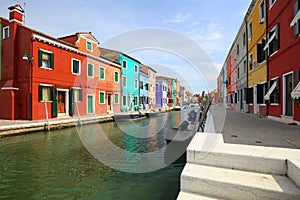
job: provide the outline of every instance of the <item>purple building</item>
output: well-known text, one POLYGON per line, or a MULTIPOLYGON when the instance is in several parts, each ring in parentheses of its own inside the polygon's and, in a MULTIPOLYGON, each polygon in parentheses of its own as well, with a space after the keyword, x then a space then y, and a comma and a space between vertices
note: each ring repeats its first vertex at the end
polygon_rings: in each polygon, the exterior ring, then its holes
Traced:
POLYGON ((165 108, 167 107, 168 99, 167 95, 168 91, 168 83, 165 81, 161 80, 157 80, 156 83, 156 107, 159 108, 165 108))

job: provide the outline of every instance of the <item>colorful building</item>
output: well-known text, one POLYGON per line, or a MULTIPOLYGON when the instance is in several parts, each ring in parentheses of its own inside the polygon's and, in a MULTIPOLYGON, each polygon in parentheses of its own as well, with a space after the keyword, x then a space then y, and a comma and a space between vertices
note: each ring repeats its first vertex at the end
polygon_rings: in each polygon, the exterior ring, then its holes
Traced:
POLYGON ((149 109, 154 109, 156 104, 156 74, 157 72, 152 68, 148 66, 149 74, 149 82, 148 80, 149 86, 149 109))
POLYGON ((168 103, 168 90, 169 86, 167 81, 163 80, 157 80, 156 83, 156 107, 159 108, 166 108, 168 103))
POLYGON ((141 64, 140 67, 140 101, 140 108, 143 110, 148 110, 149 108, 149 68, 145 65, 141 64))
POLYGON ((265 0, 253 0, 251 4, 253 4, 253 7, 250 7, 249 16, 247 16, 248 38, 248 89, 246 93, 247 97, 246 99, 249 106, 249 112, 262 116, 266 116, 266 104, 264 98, 265 93, 267 85, 267 72, 266 51, 265 47, 266 41, 266 4, 265 0))
POLYGON ((102 48, 100 48, 101 52, 101 57, 103 57, 108 59, 114 62, 119 63, 122 67, 122 76, 121 80, 122 86, 121 85, 122 91, 122 100, 121 111, 125 112, 130 111, 134 111, 138 109, 140 103, 139 101, 140 93, 139 95, 140 89, 139 91, 140 77, 140 61, 137 60, 123 53, 116 51, 108 49, 102 48))
POLYGON ((269 117, 278 120, 288 122, 300 122, 300 106, 299 102, 300 92, 299 80, 300 76, 300 61, 299 57, 300 47, 300 39, 299 35, 300 27, 300 0, 291 0, 289 1, 266 1, 268 13, 268 40, 264 48, 266 50, 268 57, 268 75, 269 89, 264 98, 269 101, 268 108, 268 113, 269 117))
POLYGON ((236 83, 237 79, 236 75, 237 69, 237 60, 236 47, 235 43, 234 43, 229 52, 229 54, 226 61, 227 65, 227 107, 233 110, 237 110, 237 87, 236 83))
POLYGON ((98 41, 89 34, 79 38, 81 40, 76 46, 70 42, 55 38, 27 27, 23 26, 22 22, 24 10, 18 5, 9 8, 10 15, 9 20, 1 17, 1 28, 4 34, 1 38, 2 49, 1 47, 1 84, 0 97, 4 102, 0 106, 0 118, 5 119, 19 119, 34 120, 59 117, 94 114, 102 114, 101 108, 98 108, 97 101, 98 101, 97 86, 95 86, 94 79, 90 80, 88 66, 91 59, 112 66, 117 70, 121 66, 101 58, 97 56, 98 41), (85 37, 92 37, 89 44, 83 41, 85 37), (89 51, 90 47, 95 51, 89 51))

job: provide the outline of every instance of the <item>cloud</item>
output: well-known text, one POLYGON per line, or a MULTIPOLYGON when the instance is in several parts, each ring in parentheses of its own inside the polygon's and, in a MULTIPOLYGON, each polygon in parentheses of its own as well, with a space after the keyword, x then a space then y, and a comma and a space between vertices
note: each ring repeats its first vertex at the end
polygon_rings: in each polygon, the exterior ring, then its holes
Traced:
POLYGON ((166 19, 163 20, 164 23, 182 23, 186 22, 192 17, 192 13, 177 13, 175 16, 171 17, 171 20, 170 18, 166 19))

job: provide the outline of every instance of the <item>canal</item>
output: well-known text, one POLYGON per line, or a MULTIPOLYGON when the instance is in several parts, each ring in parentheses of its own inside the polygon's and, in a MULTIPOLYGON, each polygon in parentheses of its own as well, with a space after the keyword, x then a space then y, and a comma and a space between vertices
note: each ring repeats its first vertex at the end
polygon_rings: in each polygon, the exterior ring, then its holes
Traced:
MULTIPOLYGON (((111 168, 99 161, 99 160, 86 145, 77 127, 47 132, 41 132, 25 135, 3 138, 0 139, 0 199, 90 199, 113 200, 122 199, 127 200, 151 200, 171 200, 176 199, 180 189, 180 174, 184 166, 183 162, 175 162, 161 169, 144 173, 129 172, 133 165, 137 165, 136 160, 132 159, 126 154, 121 154, 115 157, 111 153, 108 147, 104 144, 99 144, 98 148, 108 159, 114 160, 114 164, 118 158, 123 170, 119 170, 115 165, 111 168)), ((94 139, 94 127, 100 127, 107 138, 116 146, 129 152, 136 153, 144 153, 142 155, 151 157, 158 149, 163 149, 167 146, 164 136, 166 127, 176 127, 180 122, 180 112, 172 112, 159 116, 154 116, 144 120, 135 122, 118 124, 111 122, 84 126, 84 136, 94 139), (144 137, 145 135, 150 134, 149 137, 144 137), (143 134, 143 138, 138 136, 143 134)))

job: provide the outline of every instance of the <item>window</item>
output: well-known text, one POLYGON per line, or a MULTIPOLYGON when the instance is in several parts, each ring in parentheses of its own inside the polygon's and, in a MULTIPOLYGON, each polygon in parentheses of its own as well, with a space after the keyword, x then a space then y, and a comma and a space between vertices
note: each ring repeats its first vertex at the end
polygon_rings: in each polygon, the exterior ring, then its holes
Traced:
POLYGON ((244 64, 244 75, 247 71, 247 68, 246 59, 243 64, 244 64))
POLYGON ((246 44, 246 33, 244 33, 243 36, 243 46, 247 45, 246 44))
POLYGON ((54 87, 50 86, 39 85, 39 100, 40 102, 49 101, 47 102, 52 101, 52 96, 53 88, 54 87))
POLYGON ((87 73, 88 77, 94 77, 94 65, 89 63, 88 64, 88 68, 87 66, 88 70, 87 68, 88 74, 87 73))
POLYGON ((253 102, 253 88, 245 88, 246 102, 248 104, 252 104, 253 102))
POLYGON ((156 91, 158 91, 158 84, 156 84, 156 91))
POLYGON ((269 0, 270 2, 270 9, 276 1, 277 0, 269 0))
POLYGON ((138 80, 135 79, 134 82, 134 88, 137 89, 138 89, 138 80))
POLYGON ((137 74, 138 70, 138 66, 136 64, 134 67, 134 72, 136 72, 137 74))
POLYGON ((257 87, 257 103, 260 104, 265 104, 265 100, 264 97, 266 93, 266 87, 267 89, 266 84, 268 83, 264 83, 262 84, 258 84, 257 87))
POLYGON ((266 59, 266 50, 264 50, 264 48, 266 44, 266 40, 264 39, 263 38, 262 42, 257 44, 257 62, 260 63, 264 62, 266 59))
POLYGON ((9 38, 9 26, 5 27, 3 29, 3 39, 5 39, 9 38))
POLYGON ((270 85, 273 85, 274 82, 276 82, 276 86, 274 90, 272 92, 270 96, 270 103, 279 103, 280 101, 280 79, 278 78, 271 80, 270 85))
POLYGON ((265 11, 264 7, 265 9, 265 4, 264 0, 263 0, 260 5, 259 10, 260 19, 260 23, 263 23, 265 18, 265 11))
POLYGON ((249 65, 250 68, 250 72, 253 68, 253 54, 251 54, 249 58, 249 63, 250 67, 249 65))
POLYGON ((51 69, 54 69, 54 57, 53 53, 48 52, 41 50, 39 50, 38 55, 38 61, 39 67, 51 69))
POLYGON ((143 83, 144 82, 140 81, 140 89, 143 90, 143 83))
POLYGON ((80 73, 80 61, 76 59, 72 59, 72 74, 74 74, 79 75, 80 73))
POLYGON ((123 68, 127 68, 127 63, 124 59, 122 62, 122 64, 123 68))
POLYGON ((105 104, 105 93, 103 92, 99 92, 99 103, 101 104, 105 104))
POLYGON ((124 76, 122 78, 122 85, 123 87, 127 87, 127 78, 128 77, 124 76))
POLYGON ((239 44, 237 44, 237 55, 239 55, 239 44))
POLYGON ((237 77, 239 80, 240 76, 240 68, 238 66, 237 71, 237 77))
POLYGON ((252 36, 252 31, 253 33, 252 26, 252 22, 250 22, 249 27, 249 40, 251 40, 252 36))
POLYGON ((269 49, 268 50, 268 55, 270 56, 277 52, 279 50, 280 46, 279 29, 279 24, 277 24, 270 32, 269 34, 268 32, 267 38, 268 36, 268 41, 265 46, 264 49, 265 50, 269 49))
POLYGON ((133 100, 134 104, 134 105, 138 105, 138 97, 136 95, 133 100))
POLYGON ((145 90, 148 91, 149 91, 149 84, 147 82, 145 85, 145 90))
POLYGON ((294 35, 298 36, 300 32, 300 0, 296 0, 296 3, 294 5, 294 17, 290 25, 290 27, 294 26, 294 35))
POLYGON ((122 105, 125 106, 127 105, 127 99, 126 95, 123 95, 122 98, 122 105))
POLYGON ((88 41, 86 43, 86 49, 90 51, 92 51, 92 43, 88 41))
POLYGON ((114 94, 114 102, 115 104, 119 104, 119 94, 114 94))
POLYGON ((80 89, 73 89, 74 98, 74 102, 81 102, 82 100, 82 90, 80 89))
POLYGON ((119 74, 120 73, 116 72, 114 74, 114 80, 115 82, 119 82, 119 74))
POLYGON ((100 79, 101 80, 105 80, 105 68, 100 67, 99 75, 100 79))

